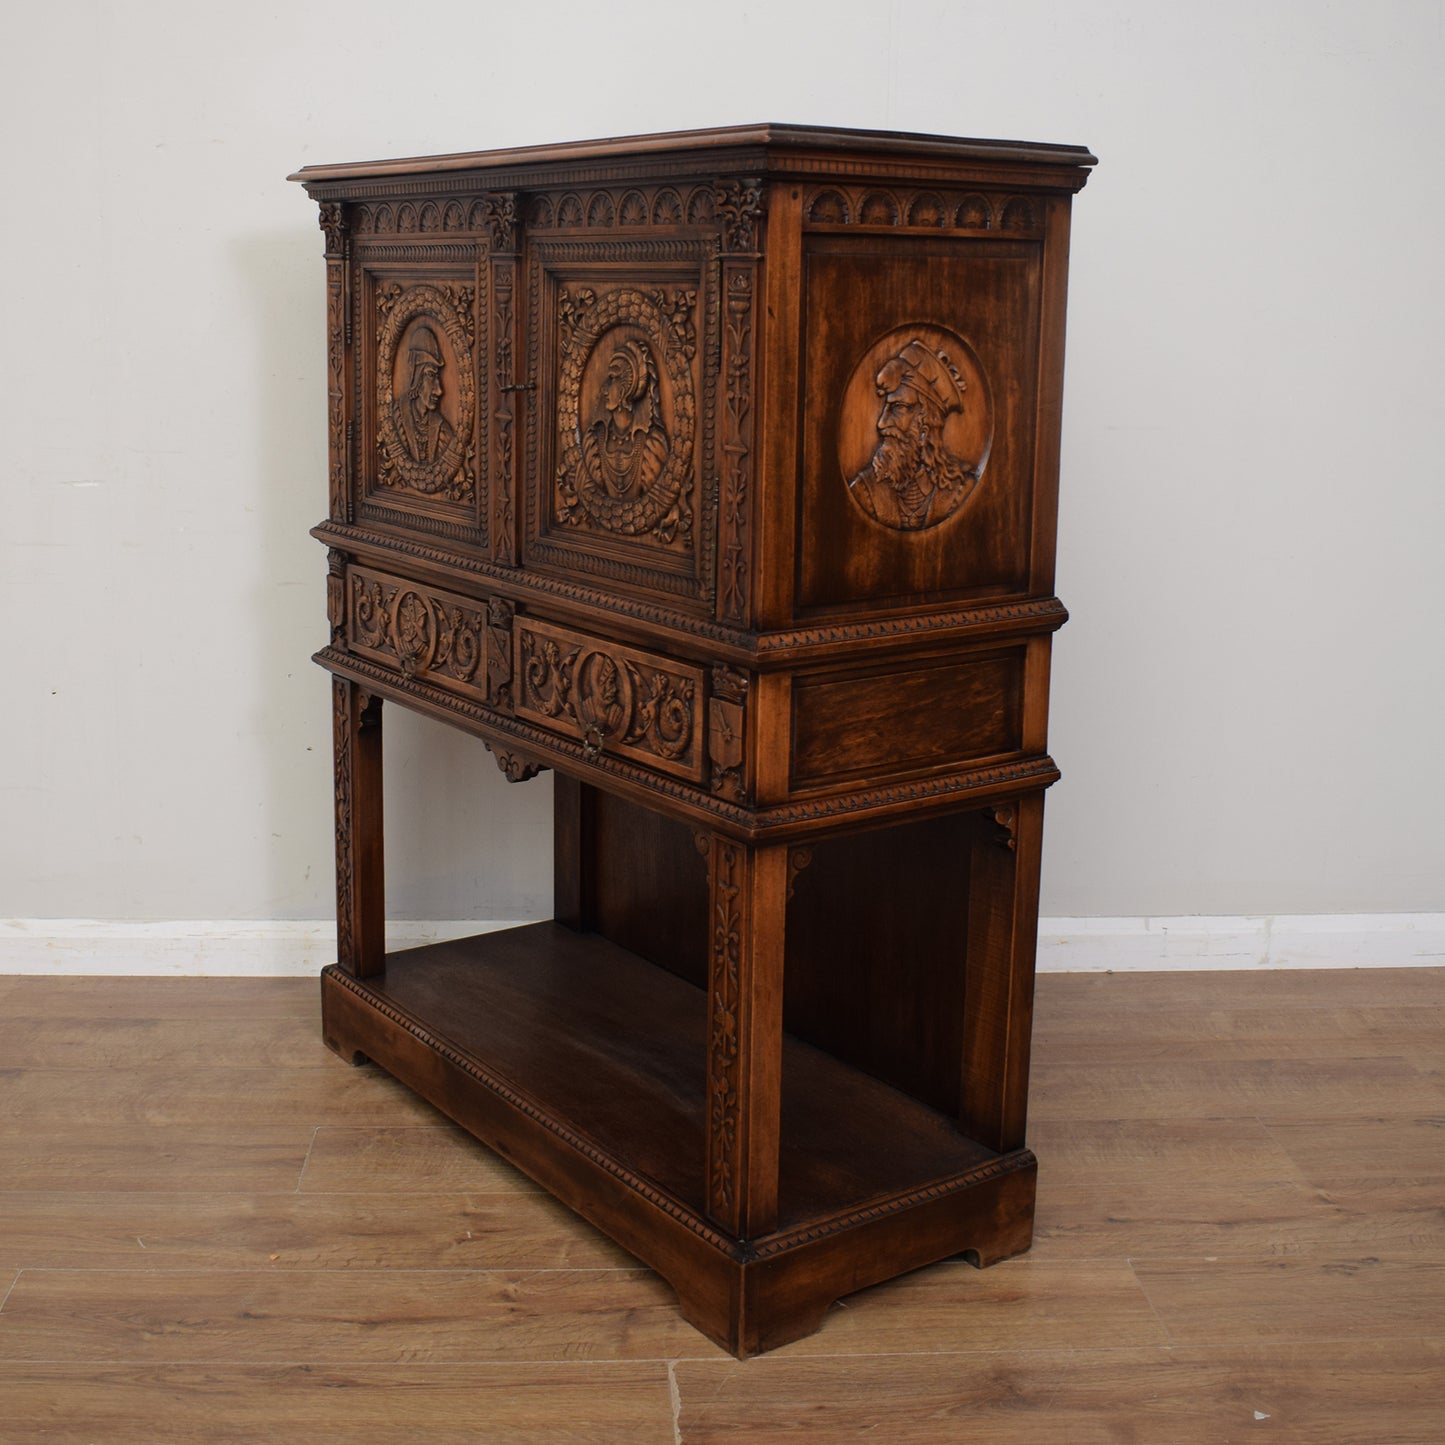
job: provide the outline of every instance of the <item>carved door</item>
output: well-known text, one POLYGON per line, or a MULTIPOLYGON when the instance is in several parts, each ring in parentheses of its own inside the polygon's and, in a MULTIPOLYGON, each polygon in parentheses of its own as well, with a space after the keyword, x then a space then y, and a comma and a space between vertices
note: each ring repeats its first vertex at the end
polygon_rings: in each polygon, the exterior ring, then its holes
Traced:
POLYGON ((488 491, 479 433, 477 320, 478 244, 475 235, 485 220, 480 199, 442 201, 366 203, 353 207, 348 332, 355 337, 349 501, 352 517, 363 524, 433 534, 484 549, 488 538, 488 491))
POLYGON ((526 372, 535 390, 523 442, 524 563, 529 569, 644 594, 673 609, 711 612, 716 588, 714 557, 718 502, 716 405, 720 352, 720 280, 718 231, 712 186, 659 185, 643 189, 540 192, 530 198, 522 243, 526 290, 526 372))

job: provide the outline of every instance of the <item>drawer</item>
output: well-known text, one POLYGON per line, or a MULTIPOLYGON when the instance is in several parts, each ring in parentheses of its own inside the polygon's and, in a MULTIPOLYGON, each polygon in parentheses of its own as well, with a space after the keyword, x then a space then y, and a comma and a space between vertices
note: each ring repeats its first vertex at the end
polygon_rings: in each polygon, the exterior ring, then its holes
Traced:
POLYGON ((793 685, 791 780, 793 791, 921 773, 1019 753, 1024 745, 1023 729, 1026 645, 1013 648, 953 656, 912 665, 835 670, 798 676, 793 685))
POLYGON ((346 639, 349 652, 434 683, 469 700, 496 707, 509 683, 511 672, 511 609, 508 603, 470 598, 355 565, 348 569, 346 583, 346 639))
POLYGON ((538 620, 518 616, 514 630, 515 714, 552 732, 581 741, 591 756, 614 754, 694 782, 701 782, 707 766, 701 733, 706 680, 701 667, 538 620))

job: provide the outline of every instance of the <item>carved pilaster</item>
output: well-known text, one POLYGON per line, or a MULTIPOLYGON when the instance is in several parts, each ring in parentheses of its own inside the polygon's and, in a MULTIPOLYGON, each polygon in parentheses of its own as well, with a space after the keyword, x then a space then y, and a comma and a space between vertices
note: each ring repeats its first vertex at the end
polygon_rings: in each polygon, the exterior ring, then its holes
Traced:
POLYGON ((482 196, 485 236, 479 263, 480 311, 483 331, 482 358, 482 424, 487 462, 490 506, 487 528, 493 559, 504 566, 516 566, 516 431, 518 399, 529 387, 516 378, 517 335, 516 294, 520 232, 516 194, 498 193, 482 196))
POLYGON ((714 834, 708 846, 711 915, 707 1089, 706 1197, 709 1216, 730 1233, 746 1238, 767 1233, 776 1226, 782 1029, 782 971, 786 854, 785 847, 751 848, 714 834))
POLYGON ((348 558, 346 553, 336 548, 329 548, 327 554, 328 567, 327 586, 327 612, 332 646, 344 647, 346 626, 345 605, 345 577, 348 558))
POLYGON ((514 706, 512 683, 513 631, 515 612, 514 604, 507 599, 491 598, 488 604, 488 619, 486 635, 486 688, 488 702, 499 711, 510 714, 514 706))
POLYGON ((354 691, 344 679, 332 677, 333 701, 334 787, 336 874, 336 916, 338 961, 347 968, 354 959, 353 918, 355 887, 353 861, 353 792, 352 779, 354 764, 353 732, 351 707, 354 691))
POLYGON ((743 849, 730 841, 717 838, 712 849, 712 935, 709 988, 707 1211, 720 1222, 731 1221, 738 1214, 740 1101, 739 1057, 742 998, 741 959, 744 897, 743 849))
POLYGON ((723 262, 722 277, 724 296, 723 347, 724 403, 718 570, 718 616, 722 621, 746 623, 749 582, 749 529, 753 465, 753 311, 755 261, 730 259, 723 262))
POLYGON ((759 232, 764 209, 762 184, 754 179, 725 179, 714 185, 714 199, 722 250, 724 406, 718 556, 718 616, 722 621, 746 623, 748 610, 751 495, 753 468, 753 314, 759 232))
POLYGON ((329 202, 320 206, 320 224, 325 236, 327 279, 327 365, 328 389, 329 515, 335 522, 351 521, 349 477, 349 436, 347 424, 346 376, 349 341, 347 319, 349 303, 348 292, 347 244, 343 209, 339 203, 329 202))
POLYGON ((711 769, 711 789, 713 793, 730 801, 746 801, 746 703, 749 687, 748 674, 722 664, 715 664, 712 670, 711 693, 709 708, 708 750, 711 769))

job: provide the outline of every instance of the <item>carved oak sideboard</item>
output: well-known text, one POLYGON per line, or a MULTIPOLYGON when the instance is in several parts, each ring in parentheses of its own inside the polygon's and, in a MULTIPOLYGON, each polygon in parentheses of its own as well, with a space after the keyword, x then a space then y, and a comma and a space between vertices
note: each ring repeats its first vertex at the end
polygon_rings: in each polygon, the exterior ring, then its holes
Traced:
POLYGON ((326 251, 330 462, 328 644, 316 658, 333 676, 339 962, 322 974, 324 1038, 342 1057, 379 1063, 644 1261, 674 1286, 687 1319, 739 1357, 810 1333, 839 1296, 956 1254, 985 1266, 1029 1247, 1036 1167, 1024 1135, 1043 794, 1058 773, 1045 748, 1050 638, 1066 617, 1053 583, 1069 210, 1095 159, 1082 148, 767 125, 304 170, 295 177, 320 204, 326 251), (479 736, 512 781, 555 771, 555 920, 389 955, 384 946, 381 746, 383 700, 479 736))

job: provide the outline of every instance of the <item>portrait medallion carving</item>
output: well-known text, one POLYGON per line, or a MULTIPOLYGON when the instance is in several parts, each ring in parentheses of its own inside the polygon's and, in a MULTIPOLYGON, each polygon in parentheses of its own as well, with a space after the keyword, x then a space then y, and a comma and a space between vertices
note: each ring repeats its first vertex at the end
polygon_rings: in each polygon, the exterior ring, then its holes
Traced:
POLYGON ((939 525, 957 512, 975 492, 987 464, 993 433, 993 405, 987 378, 973 349, 960 335, 940 326, 920 323, 898 327, 878 339, 857 363, 844 390, 838 429, 838 455, 844 482, 855 505, 874 522, 897 531, 920 531, 939 525))
POLYGON ((650 536, 660 543, 690 547, 693 520, 690 495, 694 425, 692 358, 695 352, 695 290, 643 291, 625 288, 599 295, 589 288, 563 292, 559 301, 560 366, 558 409, 558 463, 554 515, 559 523, 593 528, 627 537, 650 536))
POLYGON ((475 411, 475 388, 471 352, 471 288, 418 285, 404 290, 395 284, 378 294, 377 382, 378 386, 377 429, 379 480, 384 487, 400 487, 425 494, 442 494, 462 503, 474 499, 472 421, 475 411))

